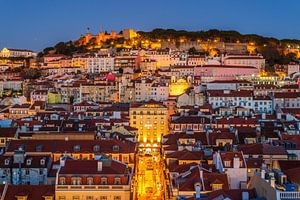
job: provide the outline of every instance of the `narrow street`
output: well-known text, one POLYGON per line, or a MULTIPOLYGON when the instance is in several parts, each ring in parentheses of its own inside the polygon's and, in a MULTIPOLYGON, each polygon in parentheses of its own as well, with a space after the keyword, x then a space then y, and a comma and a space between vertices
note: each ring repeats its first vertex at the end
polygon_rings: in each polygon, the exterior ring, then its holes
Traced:
POLYGON ((164 170, 164 165, 161 154, 160 147, 150 147, 144 148, 143 146, 139 146, 136 161, 136 165, 135 178, 136 182, 135 189, 135 199, 142 200, 146 199, 148 200, 152 199, 157 200, 162 200, 166 199, 165 179, 164 170))

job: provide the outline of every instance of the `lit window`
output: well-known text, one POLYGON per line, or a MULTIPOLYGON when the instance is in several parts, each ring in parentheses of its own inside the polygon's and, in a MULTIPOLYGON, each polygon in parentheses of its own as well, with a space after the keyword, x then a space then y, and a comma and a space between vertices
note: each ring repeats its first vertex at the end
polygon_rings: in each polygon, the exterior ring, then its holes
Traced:
POLYGON ((106 177, 102 177, 101 180, 101 185, 106 185, 107 183, 107 178, 106 177))
POLYGON ((115 177, 114 182, 115 185, 120 185, 121 184, 121 180, 120 177, 115 177))

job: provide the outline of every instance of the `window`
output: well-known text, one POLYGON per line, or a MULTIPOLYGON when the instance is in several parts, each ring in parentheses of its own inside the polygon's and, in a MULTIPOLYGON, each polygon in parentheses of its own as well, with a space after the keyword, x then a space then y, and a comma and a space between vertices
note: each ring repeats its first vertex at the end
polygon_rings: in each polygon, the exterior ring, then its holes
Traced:
POLYGON ((100 196, 100 200, 107 200, 107 196, 100 196))
POLYGON ((73 196, 73 200, 80 200, 79 196, 73 196))
POLYGON ((119 146, 118 145, 114 145, 113 148, 114 153, 115 152, 119 152, 119 146))
POLYGON ((221 190, 222 188, 222 184, 212 184, 212 189, 213 191, 217 190, 221 190))
POLYGON ((87 183, 88 185, 92 185, 93 183, 93 178, 92 177, 88 177, 87 179, 87 183))
POLYGON ((81 178, 77 177, 79 178, 74 177, 73 179, 72 177, 72 184, 75 185, 81 185, 81 178))
POLYGON ((65 177, 60 177, 59 182, 60 185, 65 185, 66 184, 65 180, 66 181, 65 177))
POLYGON ((114 196, 114 200, 121 200, 121 196, 114 196))
POLYGON ((93 200, 93 196, 88 196, 87 195, 86 200, 93 200))
POLYGON ((5 165, 9 165, 10 161, 10 159, 8 158, 6 159, 5 160, 5 165))
POLYGON ((102 177, 101 179, 101 183, 102 185, 106 185, 107 183, 107 178, 106 177, 102 177))
POLYGON ((41 159, 40 161, 40 165, 45 165, 45 159, 41 159))
POLYGON ((129 161, 128 156, 123 155, 123 157, 122 155, 123 161, 124 163, 128 163, 128 159, 129 161))
POLYGON ((230 167, 231 163, 231 161, 224 161, 225 167, 230 167))
POLYGON ((28 175, 30 174, 30 170, 29 169, 25 169, 25 174, 28 175))
POLYGON ((80 145, 77 145, 73 147, 74 152, 79 152, 80 150, 80 145))
POLYGON ((64 196, 59 196, 59 200, 66 200, 66 197, 64 196))
POLYGON ((94 145, 93 149, 95 153, 96 152, 100 151, 100 145, 94 145))
POLYGON ((120 177, 115 177, 114 182, 115 185, 120 185, 121 184, 121 180, 120 177))
POLYGON ((27 159, 26 162, 27 165, 31 165, 31 159, 27 159))

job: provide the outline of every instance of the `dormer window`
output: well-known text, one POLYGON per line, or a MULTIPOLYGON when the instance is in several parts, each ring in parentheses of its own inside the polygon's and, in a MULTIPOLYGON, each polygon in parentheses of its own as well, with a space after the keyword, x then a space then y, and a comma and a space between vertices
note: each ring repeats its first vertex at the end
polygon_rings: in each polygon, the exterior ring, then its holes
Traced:
POLYGON ((93 149, 95 153, 96 152, 99 152, 100 150, 100 145, 94 145, 93 149))
POLYGON ((73 177, 72 180, 72 184, 75 185, 81 185, 81 178, 79 177, 73 177))
POLYGON ((102 177, 101 180, 101 185, 106 185, 107 183, 107 178, 106 177, 102 177))
POLYGON ((119 146, 118 145, 114 145, 113 148, 113 152, 119 152, 119 146))
POLYGON ((65 177, 60 177, 59 180, 59 184, 61 185, 65 185, 66 184, 66 180, 65 177))
POLYGON ((31 165, 32 161, 31 159, 27 159, 26 162, 27 165, 31 165))
POLYGON ((10 163, 10 159, 8 158, 6 159, 5 160, 5 165, 9 165, 10 163))
POLYGON ((73 147, 74 152, 79 152, 80 150, 80 145, 77 145, 73 147))
POLYGON ((36 148, 36 152, 42 152, 43 146, 44 145, 37 145, 36 148))
POLYGON ((231 165, 231 161, 224 161, 225 167, 230 167, 231 165))
POLYGON ((92 185, 93 183, 93 177, 88 177, 87 179, 87 183, 88 185, 92 185))
POLYGON ((18 200, 27 200, 28 198, 27 197, 29 196, 25 195, 17 195, 14 197, 18 200))
POLYGON ((121 184, 121 180, 120 177, 115 177, 114 182, 115 185, 120 185, 121 184))
POLYGON ((213 191, 220 190, 222 189, 222 185, 224 184, 211 184, 211 186, 213 191))
POLYGON ((44 158, 40 160, 40 165, 45 165, 45 159, 44 158))
POLYGON ((44 200, 54 200, 54 197, 52 196, 43 196, 44 200))

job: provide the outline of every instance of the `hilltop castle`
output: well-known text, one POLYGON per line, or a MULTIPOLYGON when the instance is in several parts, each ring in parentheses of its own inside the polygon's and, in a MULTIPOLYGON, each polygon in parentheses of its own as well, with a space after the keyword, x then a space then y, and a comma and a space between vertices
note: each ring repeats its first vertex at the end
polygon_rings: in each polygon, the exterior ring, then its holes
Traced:
POLYGON ((132 29, 125 29, 120 32, 122 33, 117 34, 116 32, 112 31, 109 33, 103 32, 99 32, 99 34, 97 35, 92 35, 89 30, 87 31, 86 35, 81 35, 79 40, 80 44, 85 45, 94 40, 94 43, 99 44, 106 41, 106 40, 113 39, 123 38, 126 39, 131 39, 137 36, 137 33, 132 29))

